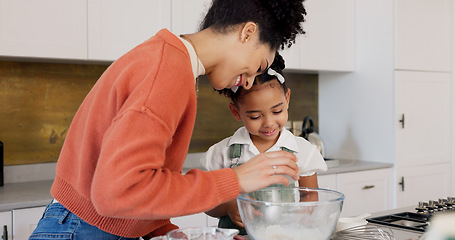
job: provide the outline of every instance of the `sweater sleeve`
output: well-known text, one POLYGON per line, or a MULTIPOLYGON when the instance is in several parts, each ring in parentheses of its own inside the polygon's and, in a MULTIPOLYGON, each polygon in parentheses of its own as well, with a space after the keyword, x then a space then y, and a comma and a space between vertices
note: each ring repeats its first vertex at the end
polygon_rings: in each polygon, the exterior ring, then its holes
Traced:
MULTIPOLYGON (((101 215, 114 217, 146 219, 160 219, 202 212, 214 207, 220 203, 236 197, 239 192, 237 179, 235 173, 230 169, 225 169, 207 172, 197 170, 193 170, 184 175, 177 171, 173 171, 165 165, 165 149, 171 138, 170 133, 159 120, 155 119, 139 110, 135 111, 132 110, 114 122, 106 134, 102 145, 107 147, 102 148, 92 185, 91 197, 95 207, 101 215), (128 126, 134 123, 134 127, 128 126)), ((172 162, 174 159, 166 159, 172 162)))

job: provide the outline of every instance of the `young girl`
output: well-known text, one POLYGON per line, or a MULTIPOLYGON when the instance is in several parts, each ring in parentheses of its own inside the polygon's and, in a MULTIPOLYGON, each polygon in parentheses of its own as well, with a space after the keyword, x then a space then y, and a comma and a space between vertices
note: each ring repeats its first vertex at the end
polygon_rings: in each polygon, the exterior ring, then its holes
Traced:
POLYGON ((238 194, 257 190, 271 184, 287 182, 286 177, 276 175, 273 166, 277 166, 276 172, 298 179, 298 169, 294 155, 283 151, 258 155, 252 161, 237 168, 208 171, 193 170, 182 176, 182 169, 187 153, 195 121, 197 101, 197 76, 206 74, 214 88, 221 89, 236 86, 247 89, 251 87, 253 79, 272 64, 276 49, 293 44, 296 34, 303 33, 301 26, 305 12, 301 0, 214 0, 204 20, 201 31, 193 34, 177 36, 165 29, 121 57, 106 70, 82 103, 71 124, 57 163, 56 176, 50 192, 55 199, 48 207, 30 239, 137 239, 142 236, 160 236, 178 227, 171 224, 170 218, 207 211, 223 202, 237 198, 238 194))
MULTIPOLYGON (((278 52, 270 69, 256 78, 251 89, 247 90, 242 88, 222 91, 226 96, 230 97, 232 101, 228 106, 236 119, 243 122, 244 126, 239 129, 231 136, 210 147, 201 160, 202 165, 208 170, 213 170, 225 168, 234 168, 245 163, 254 157, 262 153, 284 150, 296 154, 300 177, 298 181, 299 186, 318 188, 316 171, 327 171, 327 166, 316 147, 303 138, 295 136, 283 127, 288 119, 288 110, 290 98, 290 90, 286 86, 282 71, 284 67, 284 62, 278 52)), ((215 217, 220 217, 219 227, 236 228, 240 230, 242 235, 246 234, 241 221, 236 201, 230 200, 205 213, 215 217)))

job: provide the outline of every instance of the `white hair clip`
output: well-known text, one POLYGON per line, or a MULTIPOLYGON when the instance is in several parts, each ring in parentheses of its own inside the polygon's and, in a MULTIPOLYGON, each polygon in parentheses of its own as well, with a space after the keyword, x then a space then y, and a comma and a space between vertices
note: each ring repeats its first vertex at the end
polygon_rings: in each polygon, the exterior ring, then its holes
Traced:
POLYGON ((285 78, 282 75, 271 68, 269 68, 267 72, 269 74, 267 75, 275 76, 276 76, 276 77, 281 84, 283 84, 285 82, 285 78))
MULTIPOLYGON (((267 74, 271 76, 275 76, 282 85, 285 81, 285 79, 282 75, 271 68, 269 68, 267 72, 267 74)), ((235 86, 231 88, 231 91, 235 92, 234 93, 238 90, 239 86, 235 86)))

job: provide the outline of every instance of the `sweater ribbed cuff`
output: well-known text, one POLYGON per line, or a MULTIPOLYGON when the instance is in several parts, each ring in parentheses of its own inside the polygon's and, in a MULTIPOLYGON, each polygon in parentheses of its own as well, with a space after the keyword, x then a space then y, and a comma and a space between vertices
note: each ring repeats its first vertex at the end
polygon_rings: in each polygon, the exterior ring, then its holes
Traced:
POLYGON ((223 202, 237 198, 240 192, 239 184, 237 176, 233 170, 229 168, 224 168, 226 169, 222 169, 211 171, 213 180, 217 188, 217 192, 219 192, 219 202, 223 202))

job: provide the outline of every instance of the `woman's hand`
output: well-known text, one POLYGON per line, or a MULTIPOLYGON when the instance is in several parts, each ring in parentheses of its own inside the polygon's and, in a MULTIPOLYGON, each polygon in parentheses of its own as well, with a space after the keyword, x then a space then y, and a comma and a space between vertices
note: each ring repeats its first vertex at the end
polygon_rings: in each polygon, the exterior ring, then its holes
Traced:
POLYGON ((254 157, 245 163, 233 169, 236 174, 239 181, 240 189, 240 193, 248 193, 268 186, 272 184, 280 183, 285 185, 289 185, 289 180, 283 175, 287 175, 291 177, 295 180, 299 179, 298 175, 299 171, 298 167, 296 163, 297 160, 294 154, 284 151, 277 151, 273 152, 262 153, 254 157))

